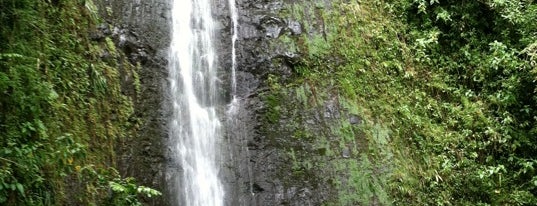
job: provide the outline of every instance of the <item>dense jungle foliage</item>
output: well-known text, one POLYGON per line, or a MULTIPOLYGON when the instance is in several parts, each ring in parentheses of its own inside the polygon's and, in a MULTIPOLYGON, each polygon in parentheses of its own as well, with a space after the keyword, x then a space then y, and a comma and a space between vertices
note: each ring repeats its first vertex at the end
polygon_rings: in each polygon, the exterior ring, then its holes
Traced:
POLYGON ((413 0, 395 3, 395 16, 405 19, 406 28, 404 40, 411 48, 413 60, 416 64, 417 95, 410 113, 401 111, 401 117, 410 120, 404 125, 410 129, 403 137, 414 150, 414 157, 423 166, 413 174, 422 181, 413 186, 419 190, 401 190, 401 200, 407 203, 493 205, 537 205, 537 178, 535 169, 537 146, 537 98, 536 94, 537 66, 537 3, 532 0, 434 1, 413 0))
MULTIPOLYGON (((537 126, 537 22, 537 3, 532 0, 452 0, 354 1, 334 0, 329 6, 313 1, 298 2, 288 10, 289 17, 299 20, 307 31, 320 31, 279 39, 302 55, 301 61, 292 63, 295 74, 292 80, 285 80, 273 75, 269 76, 270 91, 263 96, 270 107, 266 116, 267 124, 277 124, 282 116, 293 109, 313 109, 327 100, 336 99, 348 112, 359 116, 362 125, 351 124, 346 120, 333 125, 326 125, 326 136, 342 138, 337 145, 333 139, 320 140, 323 133, 311 134, 305 126, 289 124, 292 136, 302 141, 317 141, 322 147, 313 154, 289 148, 295 171, 290 177, 310 175, 309 170, 333 174, 350 173, 345 181, 326 180, 340 190, 338 199, 330 200, 329 205, 537 205, 537 126), (296 105, 284 100, 292 94, 300 102, 296 105), (347 151, 351 143, 362 145, 347 151), (314 157, 327 162, 304 160, 314 157), (347 159, 339 159, 342 150, 347 159)), ((127 61, 108 36, 94 42, 87 37, 98 21, 96 9, 90 0, 0 0, 0 205, 138 205, 137 194, 158 195, 157 191, 135 184, 134 180, 120 177, 115 169, 114 149, 118 140, 132 135, 140 123, 133 115, 131 98, 121 92, 120 74, 136 78, 136 67, 127 61)))
MULTIPOLYGON (((277 98, 295 98, 310 106, 336 99, 344 110, 359 115, 363 120, 362 126, 354 126, 343 121, 329 130, 329 136, 340 136, 342 143, 334 145, 335 139, 325 138, 322 156, 330 155, 330 150, 336 151, 328 167, 333 168, 344 167, 337 174, 349 174, 350 179, 326 181, 337 188, 344 184, 346 191, 340 190, 339 199, 327 201, 326 205, 367 205, 371 204, 398 205, 537 205, 537 92, 537 3, 532 0, 414 0, 390 1, 334 1, 327 7, 321 0, 306 7, 307 1, 297 3, 286 11, 290 18, 299 20, 308 32, 298 36, 286 35, 279 38, 303 56, 302 60, 293 66, 297 74, 293 80, 281 81, 272 75, 271 92, 279 95, 268 95, 265 100, 271 109, 266 117, 269 123, 292 110, 288 100, 277 102, 277 98), (341 151, 355 160, 340 163, 341 151), (355 151, 347 152, 349 145, 362 145, 355 151), (296 97, 280 94, 292 92, 296 97), (360 171, 356 176, 351 169, 360 171), (354 138, 347 138, 349 131, 354 138)), ((299 172, 307 175, 310 170, 327 175, 330 171, 318 165, 310 152, 289 148, 290 158, 294 160, 299 172)), ((323 133, 296 136, 305 140, 323 138, 323 133)), ((304 127, 287 129, 303 134, 304 127)))
POLYGON ((136 129, 138 123, 132 116, 133 110, 131 97, 124 95, 120 89, 120 74, 136 78, 136 67, 126 61, 124 56, 116 50, 111 39, 107 37, 98 41, 90 41, 89 34, 98 22, 97 9, 91 0, 0 0, 0 182, 0 205, 139 205, 137 194, 158 195, 157 191, 136 184, 132 178, 121 178, 115 169, 114 148, 119 139, 127 137, 136 129), (104 58, 103 53, 110 54, 104 58))

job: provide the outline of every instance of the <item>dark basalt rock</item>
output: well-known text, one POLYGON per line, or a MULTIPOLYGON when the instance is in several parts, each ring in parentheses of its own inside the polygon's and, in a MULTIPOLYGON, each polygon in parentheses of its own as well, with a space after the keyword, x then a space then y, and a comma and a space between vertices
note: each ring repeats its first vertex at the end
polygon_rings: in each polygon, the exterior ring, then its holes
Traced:
MULTIPOLYGON (((238 47, 239 71, 248 75, 248 79, 239 80, 240 85, 250 92, 239 94, 243 98, 241 114, 244 117, 238 120, 242 126, 242 142, 247 144, 240 147, 247 151, 245 156, 234 156, 238 158, 245 158, 249 161, 241 161, 243 165, 239 165, 236 169, 248 168, 249 172, 237 171, 238 187, 248 185, 247 193, 239 193, 240 205, 321 205, 326 199, 330 198, 328 188, 316 180, 315 174, 305 175, 300 178, 294 178, 292 168, 292 162, 289 158, 287 148, 292 147, 301 152, 326 153, 326 149, 316 148, 306 141, 292 140, 291 134, 281 129, 281 125, 291 124, 293 120, 285 114, 290 114, 294 111, 282 111, 280 122, 272 126, 262 125, 267 122, 262 119, 267 111, 267 108, 259 94, 267 94, 267 74, 277 75, 283 83, 293 76, 293 66, 300 64, 301 59, 300 55, 281 44, 277 44, 278 38, 284 35, 295 36, 304 32, 300 23, 282 16, 280 11, 294 2, 278 0, 255 0, 251 1, 239 0, 240 23, 238 47)), ((338 118, 340 114, 335 102, 329 102, 324 109, 319 111, 306 120, 318 125, 325 118, 338 118)), ((290 101, 286 104, 295 104, 290 101)))
MULTIPOLYGON (((291 135, 283 131, 275 125, 267 128, 262 119, 267 111, 262 96, 268 92, 266 80, 269 74, 278 76, 283 83, 293 76, 293 67, 300 63, 301 55, 283 46, 275 46, 278 39, 284 35, 292 36, 315 31, 304 31, 301 23, 281 16, 280 12, 284 7, 296 2, 292 0, 237 0, 239 15, 239 38, 236 45, 238 65, 236 74, 238 87, 236 95, 241 105, 232 113, 225 113, 227 104, 230 100, 229 85, 222 85, 222 92, 226 97, 221 109, 226 127, 225 140, 226 144, 222 150, 227 152, 222 158, 222 178, 226 188, 226 205, 319 205, 331 195, 327 187, 315 179, 316 174, 306 174, 305 178, 291 179, 290 159, 285 148, 290 145, 300 152, 318 154, 326 153, 326 148, 317 148, 307 142, 290 141, 291 135)), ((139 72, 141 87, 141 95, 135 99, 135 117, 143 121, 136 135, 128 138, 119 144, 118 162, 122 176, 134 176, 139 183, 164 192, 164 197, 148 199, 146 205, 170 205, 169 199, 179 191, 167 191, 167 183, 171 175, 181 174, 181 166, 173 163, 166 158, 168 149, 167 142, 166 126, 169 113, 164 105, 167 100, 166 66, 167 50, 170 39, 168 22, 170 18, 169 0, 136 1, 122 0, 97 0, 96 2, 106 22, 90 35, 92 40, 101 41, 107 37, 111 37, 120 50, 124 52, 132 63, 142 65, 139 72), (170 169, 176 170, 176 174, 166 174, 170 169)), ((231 63, 231 37, 232 27, 227 0, 214 0, 213 9, 218 28, 216 45, 219 53, 218 62, 221 80, 229 83, 231 63)), ((326 118, 336 118, 341 115, 335 103, 327 103, 325 107, 304 119, 307 124, 317 125, 326 118)), ((280 121, 281 125, 289 124, 291 120, 284 115, 280 121)), ((349 121, 353 124, 360 124, 360 118, 351 117, 349 121)))
POLYGON ((361 124, 362 122, 362 120, 359 116, 355 115, 351 115, 349 119, 349 123, 352 124, 361 124))
MULTIPOLYGON (((102 0, 95 1, 105 22, 97 27, 95 34, 90 34, 90 38, 100 41, 107 37, 111 38, 117 47, 133 65, 140 65, 138 72, 140 80, 140 93, 136 94, 134 90, 131 75, 120 73, 123 81, 129 83, 122 83, 122 92, 132 97, 134 104, 135 114, 131 119, 142 122, 134 136, 124 138, 117 146, 117 161, 121 175, 125 177, 135 177, 138 184, 147 186, 166 192, 165 175, 165 159, 164 146, 166 135, 165 129, 167 112, 161 106, 165 100, 166 60, 166 53, 169 42, 168 21, 169 0, 138 1, 120 0, 116 1, 102 0)), ((164 197, 147 199, 145 203, 149 205, 168 205, 168 200, 164 197)), ((101 57, 106 58, 111 54, 102 53, 101 57)))
POLYGON ((279 38, 285 28, 285 22, 281 19, 277 17, 271 16, 262 16, 260 20, 258 27, 258 29, 262 30, 265 35, 265 37, 270 38, 279 38))
POLYGON ((292 35, 298 35, 302 34, 302 26, 299 22, 291 20, 287 22, 287 27, 290 31, 292 35))

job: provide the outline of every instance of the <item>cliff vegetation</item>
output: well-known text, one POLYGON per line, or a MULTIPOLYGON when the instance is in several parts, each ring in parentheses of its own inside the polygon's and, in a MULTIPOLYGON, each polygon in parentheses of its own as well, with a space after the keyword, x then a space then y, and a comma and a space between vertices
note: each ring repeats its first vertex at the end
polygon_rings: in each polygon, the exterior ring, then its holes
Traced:
POLYGON ((537 99, 536 92, 537 62, 537 5, 534 1, 494 0, 470 1, 407 0, 403 1, 320 1, 298 1, 282 11, 282 15, 300 22, 305 32, 299 35, 288 33, 280 36, 276 44, 283 45, 300 55, 300 60, 283 62, 293 68, 294 75, 287 80, 274 75, 268 75, 269 91, 264 94, 267 108, 265 133, 288 152, 288 158, 294 162, 286 171, 292 171, 293 176, 283 177, 291 186, 294 181, 306 180, 314 187, 330 187, 324 205, 537 205, 536 143, 537 99), (274 130, 279 131, 278 135, 270 135, 274 130))
POLYGON ((91 0, 0 0, 0 7, 0 167, 0 205, 139 205, 138 195, 153 196, 160 194, 156 190, 136 185, 134 179, 121 177, 115 168, 115 149, 121 140, 129 137, 137 129, 139 122, 133 115, 132 96, 126 96, 121 89, 122 79, 135 79, 134 85, 137 81, 136 66, 126 60, 125 56, 115 48, 113 40, 108 36, 97 36, 91 37, 99 20, 97 9, 91 0))

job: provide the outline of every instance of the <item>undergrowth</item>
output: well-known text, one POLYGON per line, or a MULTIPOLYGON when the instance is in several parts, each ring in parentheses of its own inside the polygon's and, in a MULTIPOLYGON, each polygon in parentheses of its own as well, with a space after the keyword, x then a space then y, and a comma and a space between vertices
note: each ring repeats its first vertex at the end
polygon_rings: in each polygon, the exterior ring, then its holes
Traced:
POLYGON ((109 204, 118 205, 134 205, 138 199, 126 198, 130 195, 144 194, 155 195, 159 193, 151 189, 127 190, 120 187, 135 188, 133 179, 122 179, 115 170, 115 145, 118 139, 127 137, 135 131, 138 123, 132 119, 133 109, 131 97, 123 95, 120 89, 120 71, 136 77, 134 68, 121 53, 117 52, 112 43, 90 41, 88 37, 98 21, 97 11, 91 0, 0 0, 0 89, 0 137, 0 205, 61 205, 72 204, 95 205, 109 204), (107 51, 113 58, 104 59, 100 56, 107 51))
MULTIPOLYGON (((340 142, 325 147, 336 152, 321 153, 341 160, 325 159, 332 166, 315 167, 311 170, 332 171, 326 178, 336 178, 334 186, 339 193, 338 198, 327 201, 327 205, 383 204, 381 205, 537 205, 536 191, 537 179, 535 168, 535 124, 537 113, 535 101, 536 61, 536 5, 531 1, 476 1, 472 2, 407 0, 395 2, 387 1, 338 1, 322 6, 304 6, 306 2, 297 3, 282 13, 301 22, 308 32, 299 36, 283 37, 282 41, 289 42, 291 48, 297 48, 303 59, 292 67, 296 75, 290 83, 279 87, 281 93, 298 93, 294 101, 316 97, 323 93, 326 98, 314 101, 302 101, 311 106, 336 98, 343 110, 362 117, 361 126, 349 126, 346 118, 323 125, 334 131, 331 135, 319 135, 312 142, 340 142), (350 145, 361 145, 350 159, 340 158, 341 151, 350 145), (331 140, 329 136, 342 137, 339 141, 331 140), (304 93, 305 85, 311 92, 304 93)), ((307 165, 313 158, 308 154, 299 159, 294 151, 295 161, 307 165)), ((315 129, 304 127, 306 131, 315 129)))

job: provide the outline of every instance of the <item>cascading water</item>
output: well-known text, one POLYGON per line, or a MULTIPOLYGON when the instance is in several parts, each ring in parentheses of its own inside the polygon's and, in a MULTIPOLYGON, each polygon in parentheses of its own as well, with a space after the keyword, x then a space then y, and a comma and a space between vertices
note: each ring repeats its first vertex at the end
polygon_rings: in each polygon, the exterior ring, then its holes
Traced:
POLYGON ((236 97, 237 88, 236 77, 236 69, 237 65, 236 56, 236 42, 238 38, 238 13, 235 0, 228 0, 228 3, 229 7, 232 26, 232 35, 231 40, 232 44, 231 51, 232 63, 231 74, 231 78, 232 84, 231 82, 232 98, 232 105, 234 101, 235 103, 236 97))
MULTIPOLYGON (((244 123, 237 119, 237 115, 241 109, 241 101, 237 94, 237 74, 236 43, 238 39, 239 14, 235 0, 228 0, 228 4, 230 13, 231 25, 232 25, 231 29, 231 56, 232 60, 231 73, 231 102, 228 107, 227 114, 228 119, 227 120, 230 126, 231 130, 229 133, 231 135, 237 140, 241 141, 240 145, 240 149, 244 151, 247 157, 249 157, 249 152, 246 141, 245 132, 243 131, 245 127, 244 123)), ((253 182, 250 178, 249 183, 249 192, 253 197, 253 182)), ((247 160, 247 166, 248 178, 252 177, 252 173, 251 168, 247 160)), ((248 205, 248 200, 244 199, 239 199, 238 202, 239 205, 248 205)), ((230 152, 230 159, 234 159, 232 155, 234 154, 230 152)), ((240 163, 236 163, 236 165, 240 165, 240 163)), ((244 169, 243 167, 238 169, 244 169)), ((239 160, 234 160, 237 162, 239 160)))
POLYGON ((168 69, 169 75, 171 106, 172 115, 169 124, 169 136, 171 146, 171 160, 182 168, 182 173, 171 171, 177 175, 170 177, 172 190, 175 190, 178 194, 173 204, 191 206, 219 206, 224 205, 224 193, 223 186, 218 176, 219 170, 219 143, 221 139, 221 125, 216 110, 218 102, 217 88, 218 84, 216 66, 216 55, 213 43, 215 24, 211 14, 211 0, 172 0, 172 34, 169 57, 169 65, 168 69))
POLYGON ((233 117, 239 108, 239 100, 237 96, 237 92, 236 71, 237 64, 236 57, 236 42, 238 38, 238 13, 235 0, 228 0, 228 4, 229 8, 232 27, 231 35, 231 56, 232 60, 231 71, 231 93, 232 97, 231 102, 229 106, 228 113, 228 117, 233 118, 233 117))

